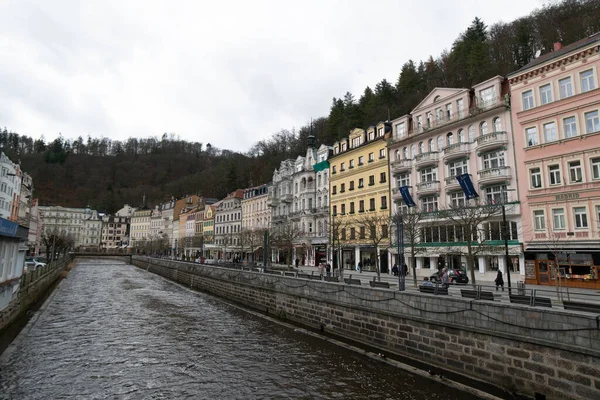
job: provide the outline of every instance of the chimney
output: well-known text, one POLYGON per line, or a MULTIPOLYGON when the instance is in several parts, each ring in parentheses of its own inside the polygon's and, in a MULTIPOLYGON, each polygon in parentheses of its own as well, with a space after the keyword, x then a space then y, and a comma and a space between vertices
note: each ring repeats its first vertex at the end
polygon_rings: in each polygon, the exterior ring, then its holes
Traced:
POLYGON ((562 45, 561 42, 555 42, 554 45, 554 51, 558 51, 558 50, 562 49, 562 45))

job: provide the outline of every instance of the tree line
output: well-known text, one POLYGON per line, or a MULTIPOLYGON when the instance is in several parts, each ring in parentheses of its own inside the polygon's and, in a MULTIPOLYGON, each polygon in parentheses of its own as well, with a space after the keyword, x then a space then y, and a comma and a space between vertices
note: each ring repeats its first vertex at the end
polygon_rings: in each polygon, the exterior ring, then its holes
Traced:
POLYGON ((35 139, 5 129, 0 130, 0 148, 13 160, 20 160, 24 170, 33 176, 36 193, 42 203, 81 207, 87 205, 106 212, 113 212, 126 203, 142 207, 142 198, 146 198, 150 206, 173 196, 178 197, 193 193, 208 197, 223 197, 234 190, 269 182, 282 160, 305 154, 308 136, 312 133, 320 144, 330 145, 356 127, 365 127, 409 113, 434 87, 468 87, 496 75, 504 75, 523 66, 533 59, 537 51, 544 53, 551 51, 554 42, 559 41, 566 45, 600 31, 600 2, 593 0, 568 0, 548 4, 512 22, 499 22, 489 26, 477 17, 443 54, 416 62, 410 59, 401 66, 396 83, 385 79, 366 89, 358 98, 349 92, 333 99, 328 115, 317 118, 298 129, 283 129, 267 139, 258 141, 245 153, 216 148, 209 143, 188 142, 171 133, 145 138, 131 138, 121 141, 89 136, 66 140, 61 136, 47 143, 43 137, 35 139))

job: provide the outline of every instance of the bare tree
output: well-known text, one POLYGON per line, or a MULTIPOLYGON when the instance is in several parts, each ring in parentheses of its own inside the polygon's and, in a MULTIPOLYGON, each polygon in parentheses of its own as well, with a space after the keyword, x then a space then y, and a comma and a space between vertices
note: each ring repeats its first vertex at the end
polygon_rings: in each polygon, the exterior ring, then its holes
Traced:
POLYGON ((326 221, 326 225, 330 234, 330 243, 332 250, 332 257, 334 257, 334 262, 337 262, 337 265, 333 266, 339 268, 340 280, 343 280, 343 264, 340 255, 340 251, 342 244, 347 242, 347 239, 342 237, 341 232, 348 228, 351 224, 351 220, 347 218, 340 218, 339 216, 333 215, 326 221))
POLYGON ((273 227, 272 232, 272 236, 275 243, 277 247, 281 247, 287 249, 287 254, 286 259, 288 267, 291 265, 291 257, 295 240, 303 236, 304 236, 304 232, 299 228, 299 226, 288 219, 282 223, 278 224, 273 227))
MULTIPOLYGON (((396 211, 392 219, 396 232, 397 232, 399 222, 402 221, 402 229, 404 241, 410 248, 411 259, 410 266, 412 270, 414 285, 416 287, 418 286, 416 270, 416 254, 424 250, 422 247, 416 246, 421 243, 422 238, 424 215, 423 211, 416 207, 412 207, 403 212, 396 211)), ((395 235, 391 241, 397 241, 397 235, 395 235)), ((399 266, 401 272, 403 267, 399 266)))
POLYGON ((252 255, 252 262, 255 262, 255 252, 258 245, 262 243, 264 235, 264 229, 248 228, 243 228, 240 234, 240 244, 242 248, 242 252, 244 252, 244 249, 249 248, 252 255))
POLYGON ((457 235, 457 241, 461 241, 466 243, 467 251, 467 269, 470 274, 470 278, 473 285, 476 285, 474 256, 477 252, 477 248, 481 248, 482 239, 481 223, 501 216, 502 208, 502 204, 483 204, 474 199, 463 205, 455 205, 451 206, 447 209, 438 211, 439 217, 446 219, 454 225, 457 235))
POLYGON ((365 213, 354 218, 352 224, 352 225, 360 230, 360 227, 364 227, 367 232, 366 239, 376 248, 376 269, 378 282, 381 280, 380 272, 379 249, 382 244, 384 244, 386 249, 389 247, 389 229, 390 217, 388 213, 365 213))

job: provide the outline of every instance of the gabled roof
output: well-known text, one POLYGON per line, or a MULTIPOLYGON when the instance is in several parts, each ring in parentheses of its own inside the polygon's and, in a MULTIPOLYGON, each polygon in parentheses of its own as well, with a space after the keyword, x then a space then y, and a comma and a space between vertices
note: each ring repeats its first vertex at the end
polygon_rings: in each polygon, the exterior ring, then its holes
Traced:
POLYGON ((470 90, 465 88, 450 88, 436 87, 411 111, 411 114, 428 103, 432 103, 433 98, 439 95, 441 96, 440 101, 441 102, 446 98, 459 93, 470 90))
POLYGON ((580 48, 587 46, 596 42, 600 42, 600 32, 597 33, 585 38, 565 46, 558 50, 546 53, 536 58, 518 70, 507 75, 508 77, 519 74, 521 72, 536 66, 544 63, 553 59, 564 55, 580 48))

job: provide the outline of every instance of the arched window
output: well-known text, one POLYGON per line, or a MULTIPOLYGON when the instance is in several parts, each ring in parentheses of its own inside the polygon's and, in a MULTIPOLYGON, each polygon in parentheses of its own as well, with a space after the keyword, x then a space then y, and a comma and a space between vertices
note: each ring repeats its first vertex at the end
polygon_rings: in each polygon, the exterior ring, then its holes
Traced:
POLYGON ((475 129, 473 125, 470 125, 468 128, 468 134, 469 142, 474 142, 475 140, 475 129))
POLYGON ((452 133, 451 132, 447 134, 447 143, 446 141, 447 146, 453 145, 454 143, 454 138, 452 133))
POLYGON ((408 149, 409 148, 405 147, 403 149, 403 157, 404 159, 408 159, 408 149))
POLYGON ((437 97, 436 95, 433 101, 434 103, 438 101, 439 101, 440 97, 438 94, 437 97))
POLYGON ((458 131, 457 138, 458 136, 458 143, 462 143, 465 142, 465 136, 463 128, 458 131))
POLYGON ((432 138, 430 140, 429 138, 428 145, 428 150, 429 152, 433 152, 434 150, 434 142, 432 138))
POLYGON ((442 151, 442 150, 444 146, 443 142, 443 138, 442 136, 438 136, 437 141, 437 145, 438 151, 442 151))
POLYGON ((485 135, 488 133, 487 121, 483 121, 480 125, 480 136, 485 135))
POLYGON ((495 117, 493 121, 494 130, 495 132, 499 132, 503 129, 501 129, 501 124, 500 119, 499 117, 495 117))
POLYGON ((416 145, 413 144, 411 147, 411 152, 410 156, 412 160, 415 157, 416 153, 416 145))
POLYGON ((419 144, 419 154, 423 154, 425 151, 424 144, 425 143, 421 142, 419 144))
POLYGON ((393 158, 397 161, 400 160, 400 150, 397 149, 395 152, 395 158, 393 158))
POLYGON ((431 113, 427 113, 426 116, 427 126, 428 128, 431 127, 431 123, 432 117, 431 113))

